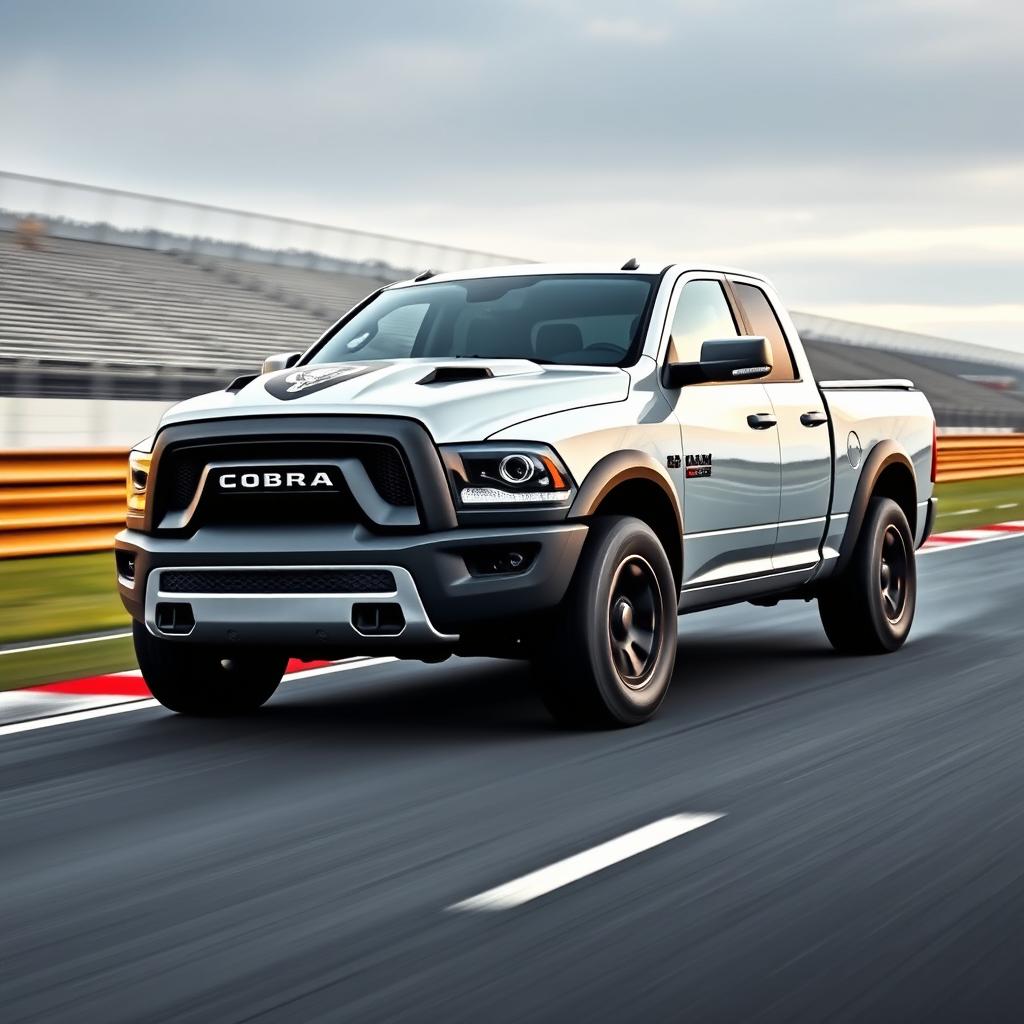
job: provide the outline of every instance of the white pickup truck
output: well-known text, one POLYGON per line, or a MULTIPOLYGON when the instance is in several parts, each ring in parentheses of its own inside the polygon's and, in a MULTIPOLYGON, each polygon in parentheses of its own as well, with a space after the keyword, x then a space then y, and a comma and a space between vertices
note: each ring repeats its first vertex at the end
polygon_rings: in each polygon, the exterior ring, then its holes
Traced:
POLYGON ((117 575, 143 673, 157 699, 182 714, 225 714, 255 709, 275 691, 289 656, 307 660, 376 654, 439 661, 453 654, 529 658, 544 699, 558 721, 574 725, 632 725, 650 718, 667 694, 677 652, 677 615, 730 603, 816 598, 827 637, 839 651, 858 654, 893 652, 909 635, 916 599, 915 551, 928 537, 934 518, 935 422, 926 397, 905 380, 815 382, 798 335, 767 280, 749 273, 694 265, 646 266, 631 260, 622 267, 532 265, 420 277, 376 291, 337 322, 306 352, 271 357, 261 372, 174 407, 130 457, 127 529, 116 538, 117 575))

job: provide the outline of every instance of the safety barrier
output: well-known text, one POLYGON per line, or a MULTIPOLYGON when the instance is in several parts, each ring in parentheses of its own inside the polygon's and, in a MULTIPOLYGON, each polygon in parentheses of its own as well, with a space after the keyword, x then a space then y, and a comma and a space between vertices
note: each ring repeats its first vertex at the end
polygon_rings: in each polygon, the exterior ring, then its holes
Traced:
MULTIPOLYGON (((126 452, 117 448, 50 451, 14 450, 0 451, 0 558, 108 550, 114 533, 123 525, 125 501, 126 452)), ((944 482, 1024 474, 1024 434, 946 435, 939 437, 938 480, 944 482)))
POLYGON ((984 435, 967 434, 963 435, 944 435, 939 438, 938 482, 949 482, 1024 474, 1024 434, 1002 434, 984 435))
POLYGON ((127 452, 119 448, 51 451, 11 450, 0 452, 0 558, 105 550, 109 548, 114 534, 124 521, 127 452))

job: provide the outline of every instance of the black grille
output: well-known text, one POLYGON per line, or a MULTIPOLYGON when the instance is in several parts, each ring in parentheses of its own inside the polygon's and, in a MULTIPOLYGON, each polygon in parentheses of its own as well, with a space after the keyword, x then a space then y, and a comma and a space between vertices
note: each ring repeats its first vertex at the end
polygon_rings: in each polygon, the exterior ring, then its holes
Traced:
MULTIPOLYGON (((392 506, 415 507, 415 496, 404 458, 398 448, 392 443, 339 440, 333 441, 296 437, 287 439, 266 439, 217 443, 190 443, 171 448, 161 456, 156 473, 155 509, 158 521, 166 512, 178 512, 187 508, 195 497, 204 468, 211 462, 225 463, 257 461, 285 464, 300 461, 305 465, 315 464, 318 459, 358 458, 381 498, 392 506)), ((337 521, 340 510, 335 506, 314 517, 337 521)), ((287 520, 298 521, 298 505, 291 505, 291 513, 283 507, 287 520)))
POLYGON ((374 450, 361 456, 364 467, 375 488, 385 501, 395 506, 412 507, 415 502, 407 471, 400 454, 397 449, 389 445, 373 445, 364 447, 374 450))
POLYGON ((387 570, 329 569, 241 570, 163 571, 160 580, 160 591, 166 593, 202 593, 213 594, 288 593, 292 594, 311 593, 365 594, 393 592, 396 588, 394 574, 387 570))

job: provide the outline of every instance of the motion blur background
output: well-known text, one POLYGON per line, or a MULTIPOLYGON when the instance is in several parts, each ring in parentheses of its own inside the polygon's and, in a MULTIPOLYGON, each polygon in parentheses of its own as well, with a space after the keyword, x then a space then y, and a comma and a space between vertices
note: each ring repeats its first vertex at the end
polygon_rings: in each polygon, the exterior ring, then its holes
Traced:
MULTIPOLYGON (((1024 324, 1024 136, 1017 130, 1024 87, 1019 51, 1024 7, 994 0, 894 0, 833 4, 648 0, 641 8, 603 0, 483 3, 64 2, 0 2, 0 645, 124 629, 106 550, 122 513, 124 453, 173 401, 222 386, 273 352, 303 348, 367 291, 418 271, 534 260, 703 259, 767 272, 791 307, 819 378, 910 377, 930 396, 943 432, 944 515, 962 525, 1017 517, 1024 483, 1024 324)), ((50 651, 3 658, 0 687, 58 679, 68 667, 50 651)), ((74 656, 76 670, 111 670, 132 664, 126 642, 117 637, 74 656)))

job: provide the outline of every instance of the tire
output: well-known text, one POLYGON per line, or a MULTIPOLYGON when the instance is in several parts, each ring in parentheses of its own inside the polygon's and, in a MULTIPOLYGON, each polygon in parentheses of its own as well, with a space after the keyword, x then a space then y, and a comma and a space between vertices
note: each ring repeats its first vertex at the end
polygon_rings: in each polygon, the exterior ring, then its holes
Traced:
POLYGON ((838 652, 862 655, 888 653, 901 647, 909 634, 916 607, 916 561, 911 530, 902 509, 890 498, 872 498, 850 561, 840 576, 826 585, 818 596, 819 614, 829 641, 838 652))
POLYGON ((151 635, 142 623, 133 622, 133 635, 135 651, 142 674, 153 695, 165 707, 182 715, 220 717, 249 713, 259 708, 273 695, 283 676, 288 659, 271 651, 252 649, 224 649, 159 638, 151 635))
POLYGON ((573 728, 605 728, 638 725, 654 715, 667 693, 675 662, 677 630, 677 594, 670 563, 658 538, 647 525, 631 517, 595 518, 566 598, 533 661, 534 674, 546 705, 558 723, 573 728))

